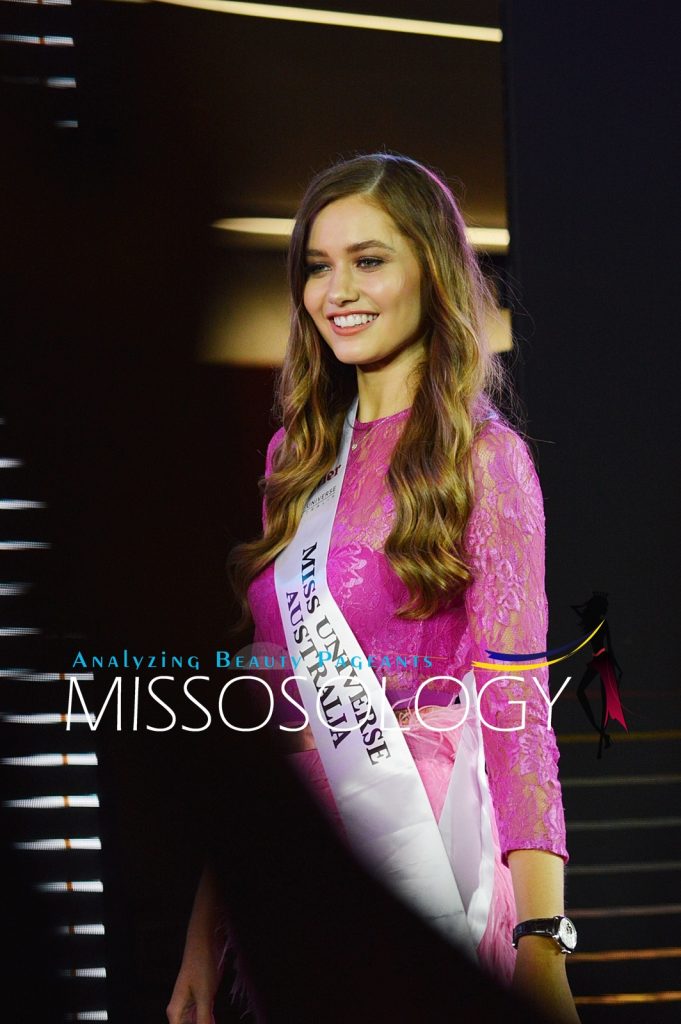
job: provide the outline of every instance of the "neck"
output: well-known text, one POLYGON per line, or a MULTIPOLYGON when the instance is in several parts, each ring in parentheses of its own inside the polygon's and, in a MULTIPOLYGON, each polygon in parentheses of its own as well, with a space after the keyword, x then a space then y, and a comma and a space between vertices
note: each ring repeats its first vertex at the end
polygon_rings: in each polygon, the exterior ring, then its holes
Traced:
POLYGON ((378 367, 364 366, 356 366, 359 405, 356 419, 360 422, 368 422, 390 416, 411 406, 418 382, 416 368, 420 359, 413 357, 409 359, 395 359, 389 364, 378 367))

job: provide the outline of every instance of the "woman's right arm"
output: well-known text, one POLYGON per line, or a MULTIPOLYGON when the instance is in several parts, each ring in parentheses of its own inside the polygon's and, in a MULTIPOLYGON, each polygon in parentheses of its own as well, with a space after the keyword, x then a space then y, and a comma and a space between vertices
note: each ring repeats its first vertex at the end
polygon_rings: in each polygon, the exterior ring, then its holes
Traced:
POLYGON ((221 901, 217 881, 211 868, 206 866, 199 882, 189 922, 182 961, 171 998, 166 1011, 169 1024, 214 1024, 213 1005, 222 974, 222 948, 217 934, 220 921, 221 901))

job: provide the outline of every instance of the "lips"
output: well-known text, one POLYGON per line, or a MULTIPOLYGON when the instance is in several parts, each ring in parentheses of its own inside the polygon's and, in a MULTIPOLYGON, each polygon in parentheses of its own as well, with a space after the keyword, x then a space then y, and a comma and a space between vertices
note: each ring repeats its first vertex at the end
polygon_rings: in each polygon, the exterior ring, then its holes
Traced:
POLYGON ((332 330, 337 334, 341 336, 347 336, 355 334, 367 329, 377 319, 379 314, 372 311, 354 311, 342 313, 334 314, 327 317, 332 330))

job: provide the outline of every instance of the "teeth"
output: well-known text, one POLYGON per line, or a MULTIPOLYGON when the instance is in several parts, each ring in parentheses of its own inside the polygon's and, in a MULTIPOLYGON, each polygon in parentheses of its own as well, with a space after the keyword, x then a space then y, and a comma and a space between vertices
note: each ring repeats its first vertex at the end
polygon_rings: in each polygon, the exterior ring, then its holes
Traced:
POLYGON ((359 326, 371 322, 377 318, 378 314, 350 314, 352 315, 338 316, 333 318, 335 324, 341 328, 359 326))

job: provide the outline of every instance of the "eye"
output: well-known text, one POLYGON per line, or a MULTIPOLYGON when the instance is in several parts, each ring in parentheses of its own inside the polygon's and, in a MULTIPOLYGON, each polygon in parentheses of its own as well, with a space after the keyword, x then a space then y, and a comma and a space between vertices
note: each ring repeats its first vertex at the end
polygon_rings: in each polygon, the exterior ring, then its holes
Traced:
POLYGON ((328 265, 323 263, 310 263, 306 265, 305 270, 307 276, 315 276, 328 269, 328 265))
POLYGON ((359 259, 357 265, 366 269, 373 269, 383 264, 385 262, 382 258, 366 256, 359 259))

